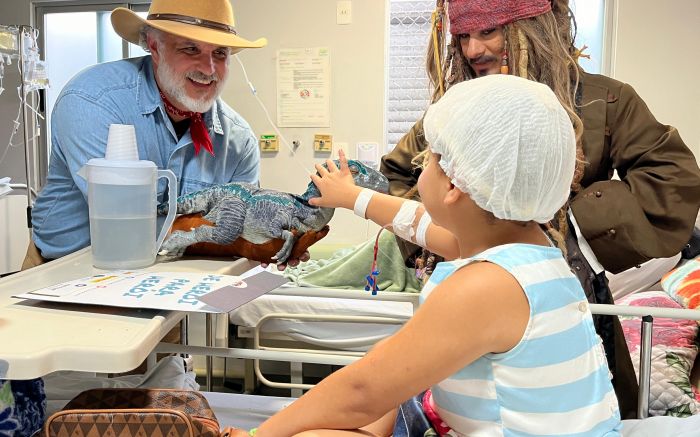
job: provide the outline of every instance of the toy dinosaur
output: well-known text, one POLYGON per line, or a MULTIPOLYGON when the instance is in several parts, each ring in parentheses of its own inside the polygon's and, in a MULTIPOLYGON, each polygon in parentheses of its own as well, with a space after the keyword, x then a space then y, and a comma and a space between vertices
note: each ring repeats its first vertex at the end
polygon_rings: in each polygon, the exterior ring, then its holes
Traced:
MULTIPOLYGON (((177 218, 170 234, 163 244, 159 253, 167 257, 178 257, 184 254, 238 256, 266 263, 281 263, 300 257, 307 248, 325 236, 329 229, 327 225, 334 213, 334 208, 323 208, 309 205, 308 200, 321 195, 313 183, 309 183, 306 191, 300 196, 262 188, 246 183, 228 183, 178 197, 178 214, 185 214, 177 218)), ((348 164, 356 185, 386 193, 388 189, 388 181, 382 174, 351 159, 348 164)), ((162 204, 158 210, 159 214, 167 214, 167 204, 162 204)))

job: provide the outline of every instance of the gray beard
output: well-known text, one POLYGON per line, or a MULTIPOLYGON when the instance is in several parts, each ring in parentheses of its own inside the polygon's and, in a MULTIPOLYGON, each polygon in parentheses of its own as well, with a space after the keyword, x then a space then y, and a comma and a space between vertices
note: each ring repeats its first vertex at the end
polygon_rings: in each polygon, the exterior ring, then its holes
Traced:
MULTIPOLYGON (((179 106, 188 111, 203 113, 207 112, 211 107, 223 88, 224 82, 218 79, 216 81, 216 92, 213 97, 206 99, 195 99, 188 96, 185 91, 187 78, 176 73, 164 59, 158 66, 156 74, 159 84, 164 92, 170 96, 179 106)), ((188 72, 187 76, 192 74, 188 72)))

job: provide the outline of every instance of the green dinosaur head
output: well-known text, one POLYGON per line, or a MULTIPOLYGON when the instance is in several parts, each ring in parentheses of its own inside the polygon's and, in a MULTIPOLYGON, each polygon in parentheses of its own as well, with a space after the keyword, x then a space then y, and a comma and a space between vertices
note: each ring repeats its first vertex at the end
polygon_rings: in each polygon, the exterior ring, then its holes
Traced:
MULTIPOLYGON (((348 165, 356 185, 360 186, 364 188, 368 188, 381 193, 388 193, 389 184, 387 179, 383 174, 372 168, 365 165, 361 162, 356 160, 348 160, 348 165)), ((339 160, 335 160, 334 162, 336 166, 340 166, 339 160)))
MULTIPOLYGON (((359 161, 353 160, 348 160, 348 165, 353 177, 355 184, 364 188, 368 188, 381 193, 388 193, 389 184, 387 179, 383 174, 372 168, 365 165, 359 161)), ((306 192, 300 196, 304 201, 321 195, 313 182, 310 182, 307 187, 306 192)), ((334 160, 336 167, 340 167, 339 160, 334 160)), ((326 168, 328 167, 324 162, 322 165, 326 168)))

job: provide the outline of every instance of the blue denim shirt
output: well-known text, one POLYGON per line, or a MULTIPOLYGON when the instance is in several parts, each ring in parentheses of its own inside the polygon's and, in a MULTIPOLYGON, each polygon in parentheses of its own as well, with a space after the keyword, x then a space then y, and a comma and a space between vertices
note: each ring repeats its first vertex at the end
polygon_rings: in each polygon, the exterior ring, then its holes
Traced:
MULTIPOLYGON (((228 182, 243 182, 258 183, 260 158, 257 140, 248 123, 219 98, 212 107, 203 117, 212 140, 215 158, 202 149, 196 157, 189 129, 179 141, 163 106, 155 80, 150 56, 94 65, 77 74, 64 88, 58 98, 52 114, 51 155, 47 183, 40 193, 35 205, 32 218, 34 242, 45 258, 58 258, 90 245, 87 193, 87 182, 76 173, 91 159, 104 157, 110 124, 130 124, 135 126, 140 159, 154 162, 159 169, 170 169, 176 174, 180 195, 228 182)), ((158 186, 159 201, 163 199, 167 184, 162 178, 158 186)))

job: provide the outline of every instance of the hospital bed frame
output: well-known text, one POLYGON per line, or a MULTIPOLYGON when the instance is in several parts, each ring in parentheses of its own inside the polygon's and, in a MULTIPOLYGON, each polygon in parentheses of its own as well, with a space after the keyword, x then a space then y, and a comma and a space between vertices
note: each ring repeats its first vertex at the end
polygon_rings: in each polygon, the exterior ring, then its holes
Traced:
MULTIPOLYGON (((293 348, 269 347, 261 345, 262 329, 265 324, 276 319, 289 319, 309 321, 327 321, 357 323, 404 324, 407 319, 395 317, 317 315, 282 313, 270 313, 261 318, 254 330, 253 349, 246 349, 222 347, 181 345, 160 343, 154 352, 167 353, 187 353, 212 357, 236 358, 253 360, 257 377, 262 383, 274 387, 299 389, 310 389, 312 385, 300 383, 283 383, 270 381, 261 373, 259 361, 263 360, 299 363, 336 365, 347 365, 359 359, 364 353, 339 350, 324 350, 293 348)), ((640 419, 647 418, 649 409, 652 333, 654 317, 700 321, 700 311, 695 310, 615 305, 590 304, 591 313, 603 315, 641 317, 641 347, 640 362, 638 415, 640 419)), ((354 299, 374 299, 388 301, 411 302, 415 313, 418 303, 419 294, 411 293, 380 292, 375 296, 370 296, 367 292, 350 290, 306 289, 297 288, 292 291, 283 289, 275 290, 272 294, 311 297, 354 299)), ((207 365, 207 389, 211 392, 211 366, 207 365)), ((207 316, 207 332, 211 333, 211 318, 207 316)), ((352 345, 343 344, 347 347, 352 345)))
MULTIPOLYGON (((352 348, 365 347, 369 348, 388 335, 376 340, 370 344, 363 340, 352 339, 328 342, 319 342, 332 351, 309 348, 274 347, 262 345, 262 340, 267 337, 263 329, 267 323, 280 319, 288 319, 304 321, 383 324, 400 326, 406 323, 409 317, 331 315, 283 313, 270 313, 260 318, 256 326, 252 328, 253 334, 252 347, 256 350, 266 350, 284 352, 305 352, 323 355, 332 354, 338 356, 344 356, 360 358, 366 352, 355 352, 346 350, 352 348)), ((343 290, 319 288, 276 289, 275 294, 303 297, 351 299, 399 302, 406 302, 412 304, 414 314, 419 304, 419 293, 391 292, 380 292, 376 295, 372 296, 369 292, 361 290, 343 290)), ((266 386, 278 388, 286 388, 294 390, 293 394, 301 396, 301 390, 308 390, 314 386, 311 384, 304 384, 301 380, 301 368, 292 365, 291 383, 271 381, 263 375, 260 365, 260 360, 254 360, 253 365, 255 377, 266 386)))

